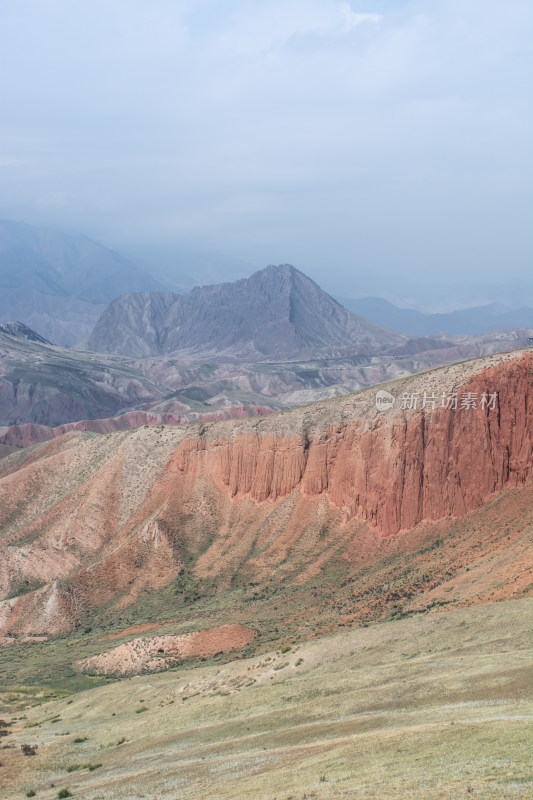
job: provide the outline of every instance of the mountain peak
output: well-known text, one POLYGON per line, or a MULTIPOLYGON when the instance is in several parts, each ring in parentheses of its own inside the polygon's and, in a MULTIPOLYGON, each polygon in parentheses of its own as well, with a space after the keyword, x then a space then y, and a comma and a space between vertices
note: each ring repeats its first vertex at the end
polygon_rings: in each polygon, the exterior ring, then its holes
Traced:
POLYGON ((184 357, 218 360, 263 361, 337 357, 345 355, 374 354, 404 343, 406 337, 364 320, 341 306, 306 275, 289 264, 268 266, 245 279, 220 285, 199 287, 184 295, 152 292, 125 295, 112 302, 103 313, 88 341, 88 348, 98 351, 141 357, 178 352, 184 357))
POLYGON ((271 264, 255 273, 251 277, 255 275, 265 275, 278 277, 298 274, 306 276, 292 265, 290 264, 285 264, 275 265, 271 264))
POLYGON ((314 281, 302 272, 290 264, 281 264, 279 265, 270 265, 252 274, 247 280, 255 280, 260 279, 285 281, 290 280, 303 281, 316 287, 321 291, 323 291, 314 281))

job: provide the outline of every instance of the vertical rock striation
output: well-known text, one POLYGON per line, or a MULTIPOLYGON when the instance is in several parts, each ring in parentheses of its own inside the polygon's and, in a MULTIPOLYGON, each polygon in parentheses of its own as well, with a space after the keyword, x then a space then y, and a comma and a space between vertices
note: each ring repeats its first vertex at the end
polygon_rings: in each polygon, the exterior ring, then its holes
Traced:
POLYGON ((257 502, 274 501, 298 490, 306 497, 325 493, 330 503, 345 510, 346 519, 361 518, 387 535, 410 529, 423 520, 438 520, 448 516, 461 516, 478 507, 492 494, 508 486, 517 486, 531 478, 533 471, 533 383, 530 354, 481 371, 457 389, 457 409, 441 407, 402 411, 325 427, 323 431, 303 432, 278 437, 273 433, 258 434, 244 433, 233 438, 211 437, 186 438, 178 447, 169 467, 179 475, 208 477, 233 498, 249 496, 257 502), (475 396, 476 408, 460 406, 468 396, 475 396), (481 397, 495 394, 495 402, 482 407, 481 397))

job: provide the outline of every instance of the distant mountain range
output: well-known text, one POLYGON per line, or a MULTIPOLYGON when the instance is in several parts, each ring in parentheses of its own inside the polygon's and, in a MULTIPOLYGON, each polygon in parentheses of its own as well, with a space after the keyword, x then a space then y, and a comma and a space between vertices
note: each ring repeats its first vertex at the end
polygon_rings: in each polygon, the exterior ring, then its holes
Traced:
MULTIPOLYGON (((17 427, 2 434, 3 444, 25 443, 58 435, 65 424, 97 431, 157 422, 182 423, 264 413, 341 394, 388 379, 473 356, 528 346, 528 328, 472 336, 408 335, 370 321, 339 304, 308 277, 290 265, 270 266, 236 282, 195 288, 186 294, 158 291, 129 291, 113 299, 112 292, 154 285, 151 277, 114 253, 85 238, 58 234, 18 223, 0 224, 0 280, 7 284, 0 293, 0 318, 19 321, 0 324, 0 424, 17 427), (89 352, 52 346, 48 342, 79 345, 82 337, 89 352)), ((399 309, 378 299, 372 305, 358 300, 360 310, 376 318, 388 310, 391 323, 406 321, 406 314, 427 323, 432 317, 399 309)))
POLYGON ((474 335, 496 330, 520 328, 533 328, 533 309, 526 307, 510 310, 503 310, 496 303, 445 313, 426 314, 416 310, 400 308, 380 297, 365 297, 360 299, 338 298, 344 307, 378 324, 396 329, 412 336, 432 336, 442 333, 453 335, 474 335))
POLYGON ((268 266, 245 280, 215 286, 195 287, 190 293, 181 295, 168 292, 128 293, 113 301, 104 311, 87 343, 88 350, 140 357, 155 356, 178 352, 191 359, 236 359, 240 361, 265 361, 286 358, 336 358, 347 355, 376 354, 404 345, 408 337, 368 321, 347 310, 318 287, 312 280, 290 265, 268 266))
MULTIPOLYGON (((146 309, 148 326, 152 316, 164 315, 161 325, 152 326, 164 335, 164 339, 143 345, 133 331, 127 330, 134 337, 124 347, 139 354, 166 352, 176 344, 164 328, 174 322, 181 327, 174 339, 180 340, 179 347, 198 349, 200 318, 187 322, 183 316, 201 306, 211 327, 206 333, 211 337, 219 323, 222 329, 240 319, 240 336, 248 337, 250 354, 268 349, 266 334, 271 338, 273 351, 280 351, 276 339, 288 338, 288 352, 299 352, 316 342, 308 324, 314 312, 330 314, 331 322, 326 338, 333 337, 342 350, 343 335, 350 336, 348 318, 328 300, 321 299, 318 307, 304 307, 312 295, 296 290, 288 295, 285 284, 273 292, 271 305, 278 299, 281 305, 277 316, 261 308, 258 318, 266 335, 253 335, 245 330, 258 310, 248 304, 262 294, 246 280, 216 287, 210 286, 197 287, 182 300, 169 291, 193 283, 194 254, 183 254, 173 281, 151 275, 149 268, 143 269, 132 258, 124 256, 85 236, 34 226, 23 222, 0 220, 0 321, 19 320, 48 340, 62 346, 78 347, 90 338, 93 343, 101 336, 103 323, 111 317, 107 313, 93 338, 91 334, 107 305, 126 293, 163 292, 167 297, 151 298, 146 309), (279 327, 288 300, 307 314, 303 339, 292 339, 295 329, 279 327), (228 290, 235 301, 226 319, 220 310, 213 316, 213 308, 217 302, 225 303, 228 290), (248 323, 242 317, 241 301, 251 309, 248 323)), ((400 308, 381 298, 367 297, 360 299, 337 298, 343 307, 372 323, 415 337, 439 334, 473 335, 499 329, 533 328, 533 309, 502 310, 495 304, 443 314, 425 314, 419 311, 400 308)), ((124 308, 129 302, 132 325, 146 299, 120 300, 124 308)), ((203 262, 196 279, 205 275, 208 264, 203 262)), ((366 321, 368 346, 378 333, 371 334, 366 321)), ((143 263, 150 263, 150 253, 143 250, 143 263)), ((170 270, 171 254, 166 254, 166 271, 170 270)), ((153 260, 160 263, 161 252, 152 253, 153 260)), ((228 275, 233 271, 229 262, 224 267, 228 275)), ((356 335, 363 341, 363 331, 361 326, 356 335)), ((239 350, 239 342, 225 346, 239 350)), ((241 274, 244 266, 240 264, 235 267, 241 274)), ((224 342, 231 338, 226 330, 224 342)), ((294 320, 297 328, 303 320, 294 320)), ((319 336, 319 348, 325 343, 319 336)))
POLYGON ((32 226, 22 222, 0 221, 0 285, 4 288, 34 289, 47 295, 75 297, 96 304, 107 303, 126 291, 162 290, 166 286, 120 255, 85 236, 62 233, 49 229, 32 226))
POLYGON ((46 338, 58 344, 72 346, 86 339, 107 303, 126 291, 162 290, 168 287, 129 260, 85 236, 64 233, 4 219, 0 224, 0 320, 17 319, 33 328, 46 338))

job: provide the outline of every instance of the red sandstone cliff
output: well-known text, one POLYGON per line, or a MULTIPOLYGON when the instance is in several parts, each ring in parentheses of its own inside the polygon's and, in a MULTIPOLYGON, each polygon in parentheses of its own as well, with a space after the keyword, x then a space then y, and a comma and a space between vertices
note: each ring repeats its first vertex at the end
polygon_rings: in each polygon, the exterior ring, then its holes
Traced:
MULTIPOLYGON (((329 502, 345 511, 346 519, 358 517, 368 521, 386 535, 413 527, 422 520, 435 520, 448 516, 461 516, 478 507, 495 491, 524 483, 533 475, 533 390, 532 355, 526 355, 491 368, 482 369, 457 389, 457 409, 438 408, 443 390, 434 381, 436 400, 436 409, 398 411, 378 414, 372 419, 358 418, 328 426, 312 435, 302 433, 277 437, 274 433, 256 434, 244 433, 229 440, 225 437, 187 438, 179 446, 169 466, 179 474, 211 476, 217 485, 233 497, 249 496, 258 502, 282 498, 299 489, 305 497, 325 493, 329 502), (493 408, 481 407, 482 394, 498 395, 493 408), (475 396, 476 408, 460 407, 468 392, 475 396)), ((417 402, 422 404, 423 391, 417 402)))

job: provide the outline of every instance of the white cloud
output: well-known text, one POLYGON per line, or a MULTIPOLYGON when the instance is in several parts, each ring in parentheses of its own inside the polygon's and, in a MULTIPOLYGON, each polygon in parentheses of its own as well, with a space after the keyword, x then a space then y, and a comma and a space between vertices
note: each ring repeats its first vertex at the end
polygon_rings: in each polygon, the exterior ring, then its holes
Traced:
POLYGON ((368 22, 376 24, 383 18, 383 15, 375 13, 360 13, 354 12, 347 1, 340 4, 340 13, 343 20, 342 28, 348 32, 357 26, 368 22))

